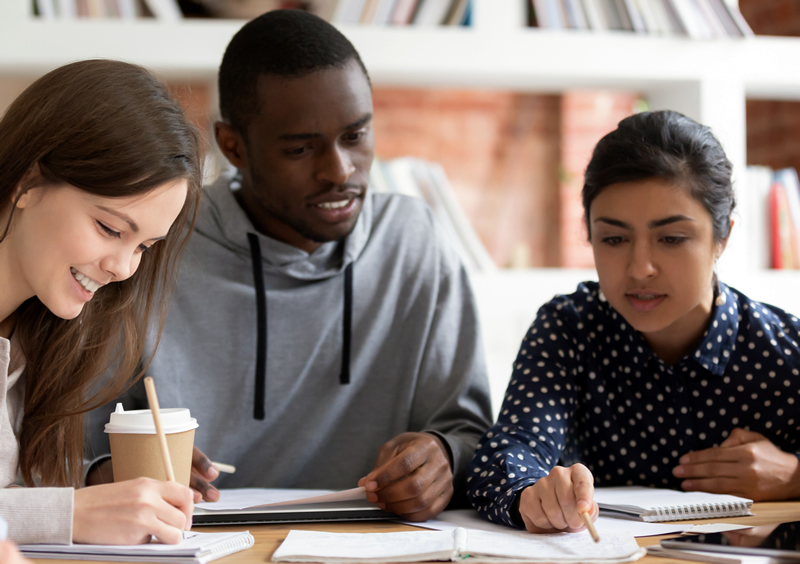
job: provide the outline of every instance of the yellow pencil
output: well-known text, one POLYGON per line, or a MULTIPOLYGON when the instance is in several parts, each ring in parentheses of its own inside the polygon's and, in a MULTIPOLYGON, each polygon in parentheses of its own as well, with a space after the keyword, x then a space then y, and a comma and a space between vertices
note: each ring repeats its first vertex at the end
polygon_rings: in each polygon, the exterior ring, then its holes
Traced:
POLYGON ((165 472, 168 481, 175 482, 175 478, 167 443, 166 437, 161 424, 160 414, 160 410, 154 384, 152 377, 144 377, 144 383, 148 400, 154 421, 165 472))
POLYGON ((600 539, 592 521, 590 516, 589 516, 588 512, 579 512, 594 542, 596 543, 600 542, 600 539))

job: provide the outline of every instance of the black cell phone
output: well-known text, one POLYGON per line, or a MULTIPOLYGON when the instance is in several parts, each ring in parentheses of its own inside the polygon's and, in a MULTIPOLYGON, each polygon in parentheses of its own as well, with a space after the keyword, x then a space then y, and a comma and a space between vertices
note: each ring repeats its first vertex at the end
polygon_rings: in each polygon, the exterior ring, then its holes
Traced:
POLYGON ((767 525, 727 532, 695 535, 688 535, 673 539, 662 540, 660 544, 665 548, 684 550, 701 551, 770 557, 777 559, 800 560, 800 520, 776 525, 767 525))

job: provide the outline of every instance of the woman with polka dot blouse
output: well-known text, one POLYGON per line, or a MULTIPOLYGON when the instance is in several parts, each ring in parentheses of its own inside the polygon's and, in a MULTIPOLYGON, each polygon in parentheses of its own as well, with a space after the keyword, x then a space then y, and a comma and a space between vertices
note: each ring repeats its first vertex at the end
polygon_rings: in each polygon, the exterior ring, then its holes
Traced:
POLYGON ((558 296, 541 308, 521 347, 498 421, 482 438, 468 475, 468 493, 475 508, 488 520, 537 532, 583 529, 579 512, 599 513, 593 498, 594 486, 636 485, 740 495, 757 501, 800 498, 800 412, 800 320, 777 308, 756 302, 717 281, 713 266, 725 248, 733 222, 730 217, 735 204, 731 181, 731 164, 709 129, 676 112, 647 112, 626 118, 597 144, 586 172, 582 203, 600 283, 582 283, 574 294, 558 296))

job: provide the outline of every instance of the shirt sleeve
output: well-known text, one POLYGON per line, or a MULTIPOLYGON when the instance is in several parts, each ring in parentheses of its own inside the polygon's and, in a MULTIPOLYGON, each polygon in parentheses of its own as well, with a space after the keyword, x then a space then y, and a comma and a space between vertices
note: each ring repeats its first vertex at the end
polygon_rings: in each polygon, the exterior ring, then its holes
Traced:
POLYGON ((450 507, 469 507, 465 492, 465 478, 468 465, 474 454, 479 438, 491 424, 492 418, 488 379, 476 304, 467 273, 454 251, 440 243, 436 305, 436 309, 430 326, 420 369, 420 383, 413 400, 412 419, 416 428, 436 435, 444 441, 450 452, 454 479, 454 494, 450 507))
POLYGON ((0 516, 8 522, 8 538, 19 544, 41 543, 56 544, 71 544, 72 534, 74 490, 70 488, 32 488, 11 487, 0 489, 0 516))
POLYGON ((467 482, 467 494, 474 507, 485 519, 515 527, 522 526, 511 511, 518 492, 545 476, 558 464, 570 423, 574 417, 576 408, 576 377, 579 361, 577 337, 569 330, 568 299, 560 296, 541 308, 522 344, 513 368, 513 372, 497 422, 482 438, 470 467, 467 482))

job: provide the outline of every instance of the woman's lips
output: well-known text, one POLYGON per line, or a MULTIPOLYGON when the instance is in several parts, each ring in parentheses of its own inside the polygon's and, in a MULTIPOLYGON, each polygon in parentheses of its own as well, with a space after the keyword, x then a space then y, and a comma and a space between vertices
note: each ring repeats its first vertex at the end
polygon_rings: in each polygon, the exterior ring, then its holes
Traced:
POLYGON ((647 312, 651 311, 660 305, 667 297, 667 295, 653 292, 633 292, 624 294, 628 301, 635 310, 641 312, 647 312))

